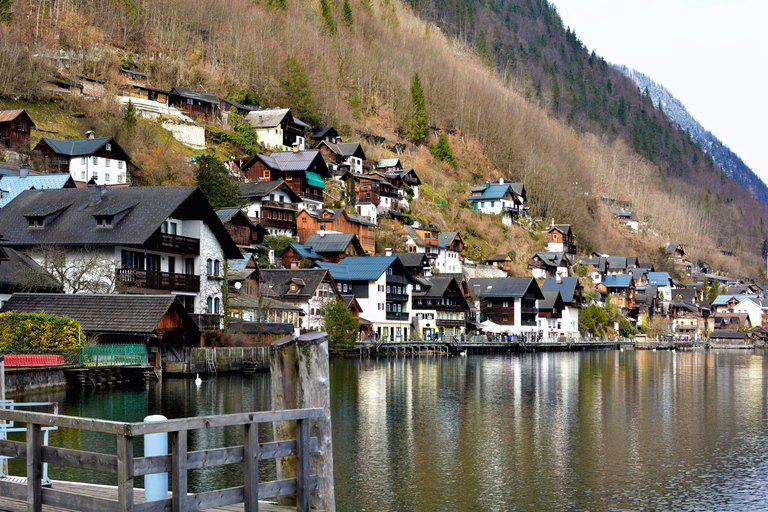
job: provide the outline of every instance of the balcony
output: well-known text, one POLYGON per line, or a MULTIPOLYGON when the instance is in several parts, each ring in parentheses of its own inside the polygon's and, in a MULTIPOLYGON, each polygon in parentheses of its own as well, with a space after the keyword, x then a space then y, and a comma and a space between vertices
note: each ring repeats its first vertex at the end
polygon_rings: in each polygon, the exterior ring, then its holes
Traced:
POLYGON ((222 315, 218 314, 190 314, 190 315, 196 323, 200 331, 221 330, 221 325, 222 315))
POLYGON ((404 276, 396 275, 391 275, 389 273, 386 277, 386 284, 407 285, 408 281, 404 276))
POLYGON ((166 252, 189 255, 200 255, 200 243, 199 239, 163 233, 157 233, 144 244, 145 248, 162 252, 166 252))
POLYGON ((298 205, 293 203, 287 203, 275 201, 267 200, 262 200, 261 205, 262 209, 267 208, 275 208, 284 210, 288 210, 297 211, 298 209, 298 205))
POLYGON ((437 326, 454 327, 460 327, 465 325, 465 320, 447 319, 443 319, 437 318, 435 322, 437 326))
POLYGON ((419 304, 415 301, 414 301, 411 309, 428 310, 432 310, 444 312, 462 312, 467 310, 466 306, 458 305, 434 304, 419 304))
POLYGON ((281 220, 269 218, 260 218, 260 223, 263 227, 268 228, 273 227, 271 228, 287 229, 291 230, 295 232, 297 229, 297 224, 295 220, 281 220))
POLYGON ((408 294, 387 293, 386 296, 386 301, 388 302, 392 301, 397 302, 406 302, 408 299, 408 294))
POLYGON ((200 286, 200 277, 196 275, 178 274, 164 272, 143 270, 126 268, 116 269, 116 280, 124 286, 142 288, 173 291, 199 292, 200 286))
POLYGON ((408 323, 410 320, 409 314, 406 310, 401 312, 386 312, 386 320, 400 321, 408 323))
POLYGON ((522 307, 521 310, 521 314, 526 315, 537 315, 539 310, 535 307, 522 307))
POLYGON ((297 194, 303 199, 323 203, 324 201, 323 196, 321 195, 314 194, 308 193, 299 193, 301 194, 297 194))

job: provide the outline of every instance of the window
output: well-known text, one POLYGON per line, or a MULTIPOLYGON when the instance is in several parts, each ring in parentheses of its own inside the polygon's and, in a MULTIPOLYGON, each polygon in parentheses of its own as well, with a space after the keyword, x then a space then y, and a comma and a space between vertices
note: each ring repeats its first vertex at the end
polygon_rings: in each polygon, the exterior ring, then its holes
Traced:
POLYGON ((94 156, 93 158, 92 156, 92 161, 93 165, 98 165, 98 157, 94 156))
POLYGON ((287 173, 286 176, 286 181, 292 181, 292 175, 291 173, 287 173))
POLYGON ((186 102, 187 104, 192 105, 194 104, 194 101, 191 99, 187 99, 186 102))
POLYGON ((153 254, 146 254, 146 270, 159 272, 161 270, 160 265, 160 256, 153 254))
POLYGON ((16 127, 17 131, 25 131, 25 125, 23 121, 18 121, 16 127))
POLYGON ((86 176, 86 175, 85 171, 81 171, 81 180, 85 180, 86 176))
POLYGON ((110 173, 105 173, 105 181, 109 182, 110 180, 110 173))
POLYGON ((211 297, 208 297, 206 303, 207 312, 209 313, 212 312, 213 306, 213 302, 211 297))
POLYGON ((206 274, 208 275, 212 275, 212 261, 211 259, 207 259, 206 264, 206 274))
POLYGON ((387 286, 386 289, 386 293, 388 293, 389 295, 390 291, 390 286, 387 286))
POLYGON ((265 170, 264 173, 264 177, 265 179, 269 179, 271 178, 271 174, 270 170, 265 170))
POLYGON ((213 303, 214 301, 214 312, 215 314, 219 314, 220 310, 220 299, 217 297, 215 297, 213 303))
POLYGON ((220 274, 220 262, 219 260, 215 260, 214 263, 214 274, 212 275, 219 276, 220 274))
POLYGON ((106 146, 106 150, 110 151, 111 149, 111 143, 107 143, 106 146))
POLYGON ((508 301, 506 300, 504 301, 503 302, 503 307, 506 307, 504 308, 508 307, 508 301))
POLYGON ((110 167, 111 165, 111 159, 105 158, 105 165, 106 167, 110 167))
POLYGON ((507 314, 503 314, 502 317, 502 321, 504 322, 508 322, 508 316, 507 314))
POLYGON ((123 250, 121 254, 121 263, 123 268, 144 269, 144 253, 139 252, 135 251, 131 251, 123 250))
POLYGON ((82 157, 81 160, 81 165, 86 165, 87 159, 87 157, 82 157))
POLYGON ((118 169, 122 169, 123 167, 123 161, 118 160, 118 169))
POLYGON ((119 175, 118 173, 117 179, 118 183, 123 183, 124 179, 124 174, 120 173, 119 175))

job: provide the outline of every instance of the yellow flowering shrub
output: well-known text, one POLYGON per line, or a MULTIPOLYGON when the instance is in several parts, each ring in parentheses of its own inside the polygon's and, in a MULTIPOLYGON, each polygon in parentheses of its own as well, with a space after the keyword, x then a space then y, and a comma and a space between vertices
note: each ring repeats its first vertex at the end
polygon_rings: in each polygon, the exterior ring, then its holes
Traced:
POLYGON ((66 317, 58 317, 44 314, 8 312, 0 314, 0 349, 4 352, 45 351, 63 351, 77 348, 79 344, 79 324, 76 320, 66 317))

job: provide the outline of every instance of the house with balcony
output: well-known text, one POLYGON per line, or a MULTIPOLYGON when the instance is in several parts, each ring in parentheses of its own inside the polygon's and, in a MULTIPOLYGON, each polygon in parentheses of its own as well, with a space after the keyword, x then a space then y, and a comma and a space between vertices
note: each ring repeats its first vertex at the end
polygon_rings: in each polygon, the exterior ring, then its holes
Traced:
POLYGON ((413 331, 413 337, 425 340, 441 339, 445 336, 459 337, 466 332, 466 323, 470 307, 464 296, 461 285, 456 275, 432 275, 434 276, 417 278, 413 289, 412 300, 411 322, 413 331))
POLYGON ((322 234, 310 235, 305 245, 299 244, 289 244, 278 256, 282 261, 284 268, 300 268, 303 263, 308 265, 316 261, 325 261, 337 263, 347 257, 354 256, 364 256, 365 253, 356 235, 351 233, 336 233, 322 234))
POLYGON ((319 150, 300 150, 296 144, 291 151, 275 151, 269 156, 257 154, 242 166, 241 173, 247 182, 256 183, 262 181, 272 181, 283 180, 301 199, 300 208, 313 210, 322 208, 324 201, 323 197, 325 186, 323 180, 332 176, 319 150))
POLYGON ((637 233, 639 228, 639 219, 635 213, 631 211, 621 208, 623 209, 610 209, 610 213, 611 213, 615 221, 621 224, 628 226, 633 232, 637 233))
POLYGON ((460 253, 464 250, 465 245, 458 232, 441 232, 434 228, 405 226, 408 237, 406 244, 407 251, 413 253, 425 253, 433 268, 439 273, 461 273, 460 253))
POLYGON ((232 239, 238 246, 243 253, 251 253, 264 249, 262 245, 265 236, 268 235, 268 231, 257 221, 256 223, 252 222, 242 209, 235 207, 228 207, 217 210, 217 215, 232 239))
POLYGON ((299 242, 306 244, 308 239, 313 235, 322 235, 347 233, 356 235, 366 255, 373 255, 375 251, 375 224, 364 217, 348 213, 342 209, 325 209, 316 211, 302 210, 297 216, 297 226, 299 242))
POLYGON ((26 252, 39 264, 45 267, 44 257, 53 249, 64 255, 56 264, 59 272, 64 274, 64 292, 69 293, 94 289, 131 293, 176 295, 187 311, 193 314, 201 327, 219 328, 223 309, 222 284, 225 259, 241 259, 240 251, 199 189, 191 187, 138 187, 110 188, 91 186, 84 189, 50 189, 25 191, 0 210, 0 221, 5 239, 1 243, 26 252))
POLYGON ((381 177, 391 184, 393 188, 397 191, 399 199, 404 202, 403 206, 407 208, 409 204, 407 199, 410 194, 415 199, 419 197, 419 187, 421 183, 420 179, 413 169, 401 169, 392 169, 384 171, 378 169, 374 174, 381 177))
POLYGON ((366 159, 366 156, 359 142, 342 143, 339 138, 336 142, 331 142, 324 140, 320 141, 314 148, 320 151, 326 161, 330 163, 331 171, 337 171, 341 165, 341 168, 348 168, 352 173, 363 174, 363 164, 366 159))
POLYGON ((573 255, 562 252, 541 252, 534 255, 529 261, 529 268, 534 278, 540 279, 551 277, 569 277, 572 264, 573 255))
POLYGON ((338 263, 319 262, 314 264, 315 267, 329 269, 334 279, 344 294, 353 294, 362 309, 362 320, 370 322, 371 330, 379 339, 392 341, 409 339, 412 309, 411 295, 413 286, 416 281, 396 256, 366 256, 362 257, 348 257, 338 263))
POLYGON ((372 222, 376 223, 378 219, 378 209, 381 204, 381 192, 383 187, 391 192, 392 186, 382 178, 376 175, 368 174, 361 174, 347 171, 338 178, 345 183, 348 194, 354 193, 355 199, 355 207, 358 214, 369 219, 372 222))
POLYGON ((306 149, 306 141, 304 135, 304 125, 294 118, 290 109, 258 110, 251 111, 245 116, 245 120, 250 123, 256 132, 260 143, 267 148, 276 151, 287 151, 296 145, 297 149, 302 150, 306 149))
MULTIPOLYGON (((583 287, 578 277, 547 277, 540 287, 546 297, 547 292, 558 291, 560 297, 561 305, 558 309, 561 314, 548 317, 556 320, 552 322, 559 336, 564 336, 573 338, 577 338, 579 334, 579 313, 583 303, 583 287)), ((557 305, 553 301, 552 305, 557 305)))
POLYGON ((624 313, 626 314, 635 308, 635 283, 632 275, 613 275, 609 276, 603 276, 602 281, 596 285, 596 289, 600 296, 602 302, 605 303, 609 298, 613 304, 621 308, 624 313))
POLYGON ((485 261, 486 265, 491 265, 501 269, 505 272, 510 272, 512 269, 512 265, 514 261, 508 254, 497 254, 485 261))
POLYGON ((576 252, 575 236, 571 230, 570 225, 566 224, 560 225, 551 225, 547 232, 548 240, 547 250, 550 252, 564 252, 574 256, 576 252))
POLYGON ((182 111, 190 117, 196 119, 201 119, 210 121, 217 117, 220 109, 220 104, 218 98, 212 94, 185 88, 175 86, 166 94, 168 106, 177 108, 182 111))
POLYGON ((297 217, 302 200, 283 180, 267 181, 239 183, 240 190, 243 197, 249 202, 243 209, 249 219, 256 221, 271 235, 279 235, 293 237, 297 234, 297 217))
POLYGON ((514 218, 526 216, 528 211, 525 205, 527 194, 524 185, 520 183, 509 183, 501 179, 497 184, 487 180, 485 185, 476 186, 471 191, 467 201, 475 210, 484 214, 495 215, 503 214, 502 221, 505 225, 510 225, 514 218))
POLYGON ((488 321, 503 327, 511 334, 518 335, 538 335, 538 316, 537 301, 545 298, 537 282, 532 277, 516 278, 504 277, 506 278, 480 278, 470 279, 468 285, 470 293, 480 314, 479 322, 484 322, 488 321))
POLYGON ((312 128, 307 132, 310 139, 316 143, 323 141, 331 142, 333 143, 341 141, 341 138, 335 128, 331 126, 327 126, 325 127, 316 127, 312 128))
POLYGON ((130 185, 132 177, 136 173, 137 169, 127 154, 112 137, 94 137, 93 132, 89 132, 87 138, 72 140, 58 140, 43 137, 33 150, 42 156, 42 170, 46 173, 69 173, 80 188, 91 182, 108 187, 124 187, 130 185))
POLYGON ((260 269, 260 296, 270 300, 277 300, 301 308, 303 314, 302 329, 318 330, 323 328, 323 320, 320 310, 325 302, 334 298, 342 300, 341 292, 330 271, 324 268, 312 268, 308 269, 260 269))

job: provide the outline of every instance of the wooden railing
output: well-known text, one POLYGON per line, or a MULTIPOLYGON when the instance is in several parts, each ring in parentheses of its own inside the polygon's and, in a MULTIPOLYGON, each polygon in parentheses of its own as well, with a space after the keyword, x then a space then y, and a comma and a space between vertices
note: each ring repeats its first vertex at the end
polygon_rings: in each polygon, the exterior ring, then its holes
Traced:
POLYGON ((243 503, 245 512, 258 510, 258 499, 296 494, 297 510, 308 511, 310 507, 310 492, 318 487, 317 475, 310 475, 310 455, 318 451, 317 437, 309 437, 310 420, 324 416, 323 408, 312 408, 232 414, 151 422, 129 423, 6 409, 0 409, 0 420, 26 423, 26 442, 0 440, 0 455, 26 460, 27 484, 0 480, 0 496, 25 502, 29 511, 40 511, 43 504, 76 511, 114 511, 127 512, 160 511, 188 512, 243 503), (117 501, 42 487, 42 469, 44 463, 117 474, 117 501), (41 445, 41 431, 45 425, 116 435, 117 455, 60 448, 41 445), (242 463, 244 468, 244 481, 242 486, 192 494, 188 493, 188 470, 242 463), (189 431, 239 425, 245 427, 244 444, 191 452, 186 451, 189 431), (134 477, 163 472, 171 472, 172 497, 143 503, 134 503, 134 477), (172 454, 133 458, 133 440, 136 436, 167 432, 172 454), (259 461, 296 456, 296 477, 268 482, 259 482, 259 461), (296 421, 296 440, 258 444, 258 424, 296 421))
POLYGON ((134 269, 130 268, 118 268, 116 271, 116 280, 126 286, 132 286, 144 288, 176 291, 199 292, 200 286, 200 277, 196 275, 180 274, 164 272, 134 269))

